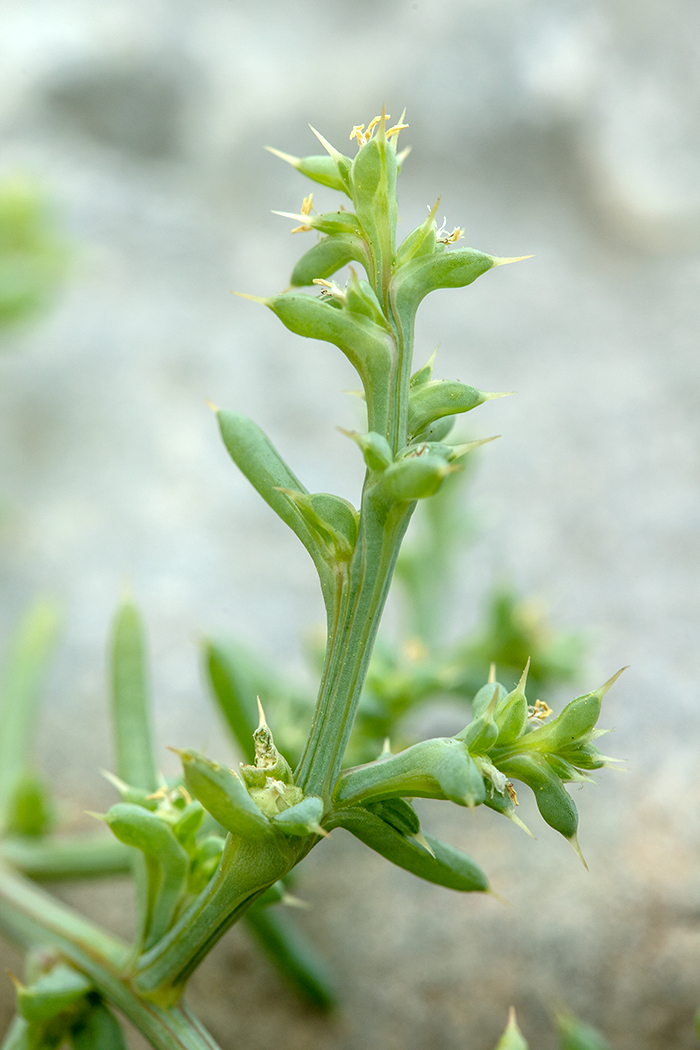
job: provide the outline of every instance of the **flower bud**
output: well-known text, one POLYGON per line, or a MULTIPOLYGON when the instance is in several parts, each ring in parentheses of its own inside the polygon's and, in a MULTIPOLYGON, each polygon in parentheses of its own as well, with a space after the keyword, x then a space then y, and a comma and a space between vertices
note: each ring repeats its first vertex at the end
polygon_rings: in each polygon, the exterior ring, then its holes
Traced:
POLYGON ((117 790, 123 802, 139 805, 148 810, 155 811, 158 807, 158 802, 157 798, 153 797, 153 793, 146 789, 133 787, 127 784, 120 778, 108 771, 102 771, 103 775, 117 790))
POLYGON ((446 750, 443 756, 435 766, 434 775, 445 797, 453 802, 473 808, 484 801, 486 793, 483 777, 477 765, 467 750, 463 747, 446 750))
POLYGON ((274 214, 301 222, 302 226, 291 232, 296 232, 314 230, 322 234, 331 235, 351 233, 362 236, 362 229, 357 218, 352 212, 344 210, 319 214, 310 214, 312 196, 305 201, 308 206, 307 214, 298 214, 275 210, 274 214))
POLYGON ((577 744, 573 747, 563 748, 558 752, 559 756, 566 760, 579 769, 594 770, 602 768, 607 765, 619 761, 608 756, 602 755, 598 749, 590 743, 584 744, 577 744))
POLYGON ((285 785, 293 785, 293 774, 288 762, 276 748, 271 730, 266 722, 263 709, 258 698, 259 717, 260 721, 258 727, 253 734, 255 749, 255 764, 241 764, 241 777, 249 788, 264 788, 268 779, 271 778, 285 785))
POLYGON ((570 782, 580 783, 593 782, 593 778, 580 773, 571 762, 559 755, 548 753, 544 753, 542 756, 548 767, 563 783, 570 782))

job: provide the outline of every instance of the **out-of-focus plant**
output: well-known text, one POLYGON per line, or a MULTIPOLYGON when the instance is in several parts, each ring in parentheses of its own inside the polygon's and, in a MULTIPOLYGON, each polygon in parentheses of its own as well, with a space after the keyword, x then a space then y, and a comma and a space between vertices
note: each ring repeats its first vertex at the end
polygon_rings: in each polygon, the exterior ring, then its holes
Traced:
MULTIPOLYGON (((609 1044, 597 1030, 583 1022, 568 1011, 560 1011, 554 1018, 559 1037, 558 1050, 610 1050, 609 1044)), ((503 1035, 494 1050, 529 1050, 528 1045, 517 1023, 515 1011, 511 1009, 508 1023, 503 1035)))
MULTIPOLYGON (((447 443, 452 418, 495 397, 460 382, 434 379, 432 361, 412 372, 414 319, 422 298, 435 289, 464 287, 486 272, 509 261, 455 245, 462 231, 436 230, 435 211, 396 246, 396 178, 404 156, 395 149, 402 122, 388 128, 385 115, 352 130, 360 148, 350 159, 320 137, 327 156, 283 157, 308 178, 345 195, 353 208, 315 214, 308 196, 296 221, 322 235, 292 271, 292 291, 259 300, 295 334, 336 344, 360 374, 367 411, 367 432, 350 434, 367 466, 359 509, 337 495, 309 492, 255 423, 240 413, 216 410, 224 444, 241 471, 305 546, 318 573, 327 616, 327 642, 317 701, 302 737, 298 760, 277 747, 262 706, 251 722, 251 699, 234 680, 246 672, 233 662, 216 690, 247 759, 237 771, 190 748, 178 752, 183 772, 171 780, 162 779, 153 749, 144 637, 137 610, 127 603, 117 617, 112 642, 112 706, 116 759, 112 782, 122 799, 99 817, 115 836, 63 842, 48 831, 11 776, 3 803, 7 834, 0 848, 0 930, 29 949, 25 978, 18 985, 18 1015, 2 1049, 37 1050, 66 1044, 78 1050, 122 1050, 125 1042, 111 1007, 120 1010, 158 1050, 211 1050, 217 1045, 182 1002, 188 979, 225 931, 247 915, 263 943, 275 942, 281 955, 293 941, 264 911, 287 894, 285 879, 331 831, 342 827, 389 861, 434 884, 464 892, 491 892, 489 881, 474 859, 423 831, 412 801, 416 796, 448 801, 473 811, 482 804, 519 824, 515 780, 532 788, 542 819, 578 849, 576 808, 564 784, 583 781, 609 762, 595 747, 602 698, 614 680, 569 702, 556 718, 544 702, 528 703, 526 666, 513 689, 498 683, 494 672, 473 697, 470 721, 455 735, 422 740, 394 753, 388 743, 367 761, 349 766, 348 748, 402 539, 418 501, 433 499, 466 455, 483 442, 447 443), (137 906, 136 936, 131 944, 118 939, 37 888, 26 876, 91 875, 101 870, 131 869, 137 906), (350 261, 364 268, 365 278, 352 271, 343 289, 329 278, 350 261), (228 707, 221 694, 233 683, 239 694, 228 707), (320 285, 320 296, 295 290, 320 285)), ((0 734, 19 724, 16 748, 0 740, 0 756, 13 751, 15 768, 21 770, 35 703, 33 691, 8 688, 0 734)), ((299 966, 308 984, 312 966, 291 952, 287 969, 299 966)), ((224 663, 214 660, 213 678, 224 663)))
POLYGON ((16 176, 0 181, 0 332, 31 320, 52 302, 66 272, 68 261, 68 250, 45 191, 34 181, 25 177, 16 176))

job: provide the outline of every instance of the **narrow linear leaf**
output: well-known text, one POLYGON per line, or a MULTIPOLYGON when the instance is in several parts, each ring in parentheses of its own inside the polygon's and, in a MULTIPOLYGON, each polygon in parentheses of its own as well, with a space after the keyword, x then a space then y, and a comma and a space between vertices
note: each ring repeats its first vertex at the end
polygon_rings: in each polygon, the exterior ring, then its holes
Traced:
POLYGON ((204 645, 204 658, 210 683, 221 712, 247 762, 253 763, 255 758, 253 735, 258 723, 256 698, 260 690, 255 688, 250 670, 244 655, 238 646, 207 640, 204 645))
POLYGON ((153 754, 150 708, 146 660, 146 643, 140 614, 132 603, 126 601, 118 612, 113 626, 111 655, 112 711, 118 776, 131 786, 152 792, 158 789, 158 776, 153 754))
POLYGON ((266 502, 295 533, 310 554, 318 572, 326 606, 330 610, 334 591, 332 571, 326 560, 324 551, 299 510, 281 490, 290 489, 306 495, 308 491, 294 475, 260 427, 245 415, 228 411, 219 411, 217 415, 223 440, 229 453, 241 471, 266 502))
POLYGON ((19 782, 30 761, 30 753, 34 737, 40 693, 49 659, 55 646, 59 625, 59 612, 52 602, 43 599, 31 607, 19 625, 6 659, 0 694, 0 827, 4 827, 9 817, 9 811, 19 782))

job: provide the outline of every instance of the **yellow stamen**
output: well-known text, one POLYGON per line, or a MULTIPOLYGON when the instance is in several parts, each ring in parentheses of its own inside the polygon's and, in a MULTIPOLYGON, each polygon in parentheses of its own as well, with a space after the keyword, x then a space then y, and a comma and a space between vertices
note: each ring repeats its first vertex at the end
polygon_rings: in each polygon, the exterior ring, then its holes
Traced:
POLYGON ((538 699, 533 707, 528 707, 528 721, 535 722, 543 723, 552 713, 552 709, 544 702, 538 699))
POLYGON ((387 139, 394 135, 398 135, 400 131, 405 129, 409 127, 409 125, 404 123, 399 123, 391 128, 385 133, 387 139))
MULTIPOLYGON (((354 126, 350 134, 350 140, 356 139, 359 147, 366 145, 371 140, 374 130, 382 119, 387 119, 389 115, 383 112, 381 116, 375 116, 370 122, 365 131, 365 125, 358 125, 354 126)), ((399 126, 396 127, 396 133, 400 130, 399 126)))
POLYGON ((515 806, 519 806, 517 795, 514 787, 512 783, 507 780, 506 783, 506 791, 509 796, 513 802, 515 806))
POLYGON ((439 239, 440 243, 447 245, 453 244, 463 236, 463 230, 459 227, 455 227, 451 233, 439 239))
MULTIPOLYGON (((300 211, 301 216, 308 216, 311 212, 313 205, 313 192, 306 197, 304 197, 300 211)), ((307 224, 303 224, 296 227, 290 232, 293 234, 297 232, 307 232, 313 229, 313 227, 307 224)))

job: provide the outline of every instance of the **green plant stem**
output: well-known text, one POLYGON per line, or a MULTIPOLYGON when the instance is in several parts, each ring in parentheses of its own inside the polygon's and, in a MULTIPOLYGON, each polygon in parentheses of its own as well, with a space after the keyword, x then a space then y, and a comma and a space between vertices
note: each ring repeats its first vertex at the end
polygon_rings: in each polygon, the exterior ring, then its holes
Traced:
POLYGON ((130 947, 119 939, 103 931, 4 866, 0 864, 0 928, 12 940, 22 946, 39 946, 55 948, 78 969, 89 977, 105 999, 119 1009, 138 1028, 157 1050, 220 1050, 217 1043, 184 1006, 164 1009, 144 999, 133 989, 127 975, 132 956, 130 947))
POLYGON ((23 874, 34 879, 52 881, 97 877, 129 873, 131 869, 131 851, 118 840, 104 836, 84 836, 73 835, 48 838, 10 837, 0 842, 0 857, 23 874))
POLYGON ((166 935, 139 958, 134 983, 140 992, 159 1004, 168 1005, 178 1002, 188 978, 222 935, 241 917, 260 895, 298 863, 313 844, 315 838, 297 839, 301 846, 293 847, 277 837, 254 841, 247 841, 230 835, 215 876, 190 907, 166 935))
POLYGON ((295 775, 296 781, 307 794, 317 794, 329 800, 346 749, 401 542, 416 503, 387 504, 377 498, 367 489, 363 501, 360 527, 355 553, 351 562, 344 604, 334 632, 330 638, 313 722, 306 746, 295 775))

